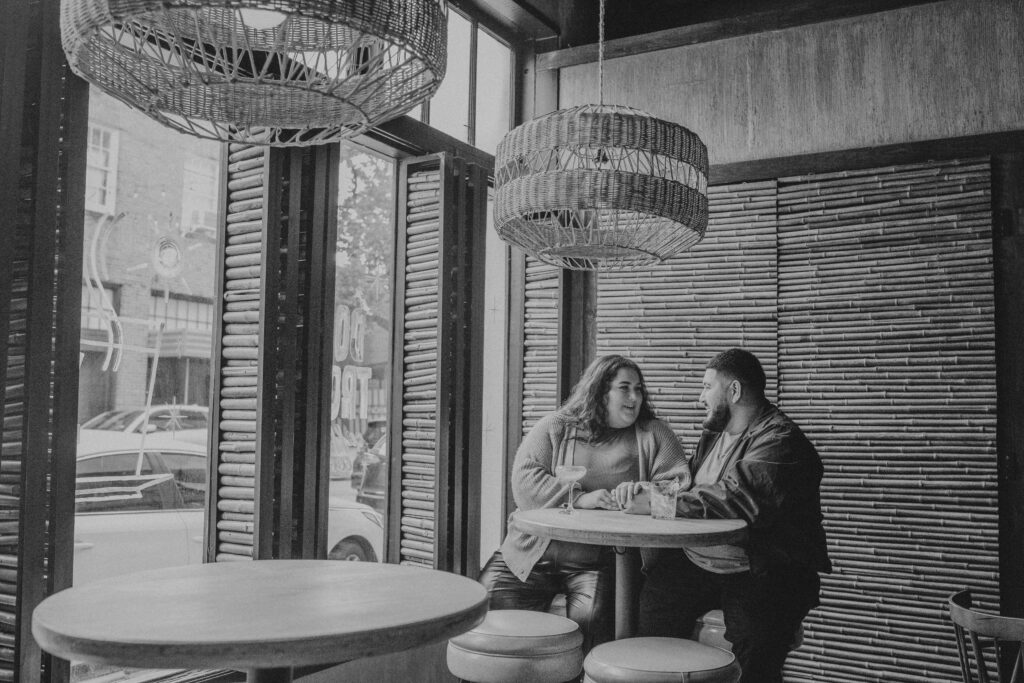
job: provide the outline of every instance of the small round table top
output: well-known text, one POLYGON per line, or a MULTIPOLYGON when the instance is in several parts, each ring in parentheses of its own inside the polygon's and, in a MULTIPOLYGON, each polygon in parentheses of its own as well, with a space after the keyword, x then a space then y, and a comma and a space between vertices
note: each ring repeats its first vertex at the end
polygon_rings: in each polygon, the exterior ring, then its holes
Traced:
POLYGON ((572 514, 567 514, 557 507, 531 510, 518 510, 513 514, 516 527, 529 534, 550 539, 597 545, 627 547, 697 547, 742 542, 746 537, 746 522, 736 519, 655 519, 648 515, 632 515, 620 511, 598 510, 577 510, 572 514))
POLYGON ((190 565, 131 574, 63 590, 43 600, 33 613, 32 633, 43 650, 70 660, 148 668, 216 668, 261 669, 337 663, 361 657, 398 651, 448 639, 482 622, 488 608, 485 588, 471 579, 441 571, 397 565, 319 560, 267 560, 190 565))

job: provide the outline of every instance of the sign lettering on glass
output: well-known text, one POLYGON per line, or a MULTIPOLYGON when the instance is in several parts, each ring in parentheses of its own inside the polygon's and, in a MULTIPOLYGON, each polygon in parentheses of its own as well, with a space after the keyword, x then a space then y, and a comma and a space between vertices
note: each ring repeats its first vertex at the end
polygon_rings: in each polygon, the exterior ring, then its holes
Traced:
POLYGON ((367 419, 369 415, 370 399, 369 383, 372 376, 372 367, 355 365, 364 361, 366 321, 365 311, 358 308, 351 309, 347 304, 337 304, 336 309, 334 335, 334 363, 332 371, 331 419, 367 419))

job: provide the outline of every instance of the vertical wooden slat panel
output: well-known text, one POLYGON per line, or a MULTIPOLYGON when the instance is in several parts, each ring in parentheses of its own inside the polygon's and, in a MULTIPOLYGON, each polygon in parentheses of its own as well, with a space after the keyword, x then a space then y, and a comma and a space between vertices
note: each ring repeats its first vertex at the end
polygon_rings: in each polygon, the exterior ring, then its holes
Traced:
POLYGON ((282 150, 232 145, 229 153, 224 280, 222 287, 224 324, 221 338, 219 400, 214 413, 218 427, 211 527, 217 531, 212 557, 217 560, 312 557, 326 540, 328 486, 326 463, 329 450, 330 373, 323 371, 332 350, 331 318, 325 314, 328 295, 333 296, 334 270, 327 254, 333 253, 336 236, 338 146, 282 150))
POLYGON ((822 604, 805 622, 805 645, 790 656, 786 675, 794 680, 874 681, 958 681, 957 656, 943 607, 946 596, 967 585, 986 608, 997 608, 999 543, 995 445, 996 413, 990 185, 988 160, 913 165, 779 180, 780 403, 816 444, 825 464, 822 501, 834 573, 824 578, 822 604))
POLYGON ((658 415, 673 427, 689 451, 695 446, 704 412, 697 404, 706 364, 714 354, 729 347, 743 347, 758 355, 767 374, 769 398, 774 400, 778 365, 776 292, 775 181, 709 187, 709 225, 705 239, 694 248, 648 270, 629 273, 601 273, 598 279, 597 346, 599 354, 620 353, 634 359, 642 369, 658 415))
POLYGON ((440 306, 439 268, 440 250, 440 221, 442 182, 441 166, 437 159, 414 165, 403 165, 402 176, 405 185, 404 230, 404 277, 403 344, 404 356, 401 367, 402 385, 402 430, 400 468, 399 506, 401 523, 398 554, 401 563, 433 567, 435 563, 437 460, 438 404, 436 383, 439 369, 438 347, 440 306))
POLYGON ((401 304, 396 306, 402 340, 402 355, 395 369, 401 377, 401 435, 398 459, 400 473, 392 475, 392 515, 399 518, 397 548, 390 556, 398 562, 476 574, 479 551, 475 502, 479 500, 479 469, 481 426, 484 235, 488 170, 445 155, 403 161, 400 174, 399 287, 401 304))
POLYGON ((72 573, 76 419, 83 235, 85 152, 89 92, 84 82, 69 74, 60 45, 57 2, 2 2, 0 8, 4 17, 0 38, 0 146, 8 155, 0 173, 0 328, 0 662, 0 681, 66 681, 69 675, 68 663, 41 652, 31 635, 31 613, 44 597, 69 585, 72 573))
POLYGON ((531 257, 526 257, 524 299, 522 397, 522 435, 526 434, 540 418, 554 410, 559 404, 558 387, 559 290, 560 276, 559 269, 541 262, 531 257))
POLYGON ((259 418, 259 333, 264 317, 261 313, 260 276, 266 257, 263 239, 269 166, 265 148, 231 144, 228 159, 228 191, 224 259, 224 278, 220 291, 223 313, 223 335, 220 340, 219 397, 213 409, 217 463, 211 479, 211 513, 214 530, 211 560, 251 559, 254 555, 256 524, 255 502, 258 471, 256 442, 259 418))

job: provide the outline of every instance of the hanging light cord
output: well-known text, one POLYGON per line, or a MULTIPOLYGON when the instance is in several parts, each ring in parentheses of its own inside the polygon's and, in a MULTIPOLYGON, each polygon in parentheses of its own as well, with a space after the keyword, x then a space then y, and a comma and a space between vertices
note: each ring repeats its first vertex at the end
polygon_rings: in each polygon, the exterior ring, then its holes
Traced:
POLYGON ((603 72, 604 50, 604 37, 605 15, 605 0, 600 0, 599 5, 599 52, 598 57, 599 79, 599 104, 603 106, 603 72))

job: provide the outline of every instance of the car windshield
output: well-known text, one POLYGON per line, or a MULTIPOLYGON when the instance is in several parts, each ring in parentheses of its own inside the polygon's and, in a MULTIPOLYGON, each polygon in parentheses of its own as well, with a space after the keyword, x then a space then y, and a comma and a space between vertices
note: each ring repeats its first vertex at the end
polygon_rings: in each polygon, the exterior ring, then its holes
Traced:
POLYGON ((109 411, 100 414, 83 423, 82 429, 95 429, 121 431, 125 430, 133 420, 137 419, 142 414, 142 410, 133 410, 129 411, 109 411))

